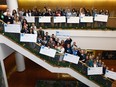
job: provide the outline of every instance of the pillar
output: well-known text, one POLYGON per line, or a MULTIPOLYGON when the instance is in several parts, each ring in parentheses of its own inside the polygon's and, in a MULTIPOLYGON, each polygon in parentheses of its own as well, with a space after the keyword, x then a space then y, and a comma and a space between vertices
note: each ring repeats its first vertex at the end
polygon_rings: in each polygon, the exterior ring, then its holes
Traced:
POLYGON ((17 12, 18 6, 18 0, 6 0, 7 6, 11 14, 12 14, 12 10, 15 9, 17 12))
POLYGON ((0 65, 2 69, 2 76, 3 74, 2 82, 2 86, 4 87, 8 87, 8 85, 6 73, 5 68, 4 61, 0 59, 0 65))
POLYGON ((15 52, 15 56, 16 60, 17 71, 21 72, 25 70, 25 65, 24 56, 18 52, 15 52))

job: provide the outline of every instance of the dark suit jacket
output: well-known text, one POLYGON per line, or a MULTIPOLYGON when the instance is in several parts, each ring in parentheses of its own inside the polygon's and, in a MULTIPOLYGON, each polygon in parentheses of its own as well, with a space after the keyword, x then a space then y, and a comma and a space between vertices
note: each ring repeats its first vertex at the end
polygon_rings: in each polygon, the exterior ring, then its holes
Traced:
POLYGON ((13 24, 13 18, 10 16, 5 16, 4 21, 6 23, 10 22, 10 24, 13 24))

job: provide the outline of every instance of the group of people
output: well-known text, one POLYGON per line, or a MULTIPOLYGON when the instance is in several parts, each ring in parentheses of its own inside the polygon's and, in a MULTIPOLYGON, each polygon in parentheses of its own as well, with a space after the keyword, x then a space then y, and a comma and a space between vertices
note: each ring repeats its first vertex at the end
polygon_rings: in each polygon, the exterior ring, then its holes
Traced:
POLYGON ((55 49, 56 49, 59 54, 61 54, 59 57, 59 61, 62 61, 63 55, 65 53, 74 54, 72 55, 79 56, 80 58, 80 60, 87 64, 89 67, 100 67, 104 66, 104 63, 100 60, 102 59, 100 55, 99 55, 95 57, 95 55, 91 53, 88 52, 84 49, 79 48, 76 42, 73 42, 71 38, 69 37, 68 37, 64 40, 65 39, 61 39, 57 37, 53 34, 50 36, 48 32, 43 32, 45 31, 41 28, 43 27, 39 27, 39 29, 38 29, 33 22, 31 25, 32 26, 29 26, 27 21, 25 20, 27 19, 23 19, 22 23, 23 29, 22 27, 21 33, 24 33, 37 34, 37 42, 41 47, 41 45, 55 49))
POLYGON ((103 51, 102 54, 102 59, 116 59, 116 51, 103 51))
MULTIPOLYGON (((72 9, 68 8, 65 9, 61 8, 52 9, 48 7, 45 6, 42 10, 41 10, 37 8, 33 8, 32 10, 30 9, 25 9, 27 10, 21 9, 23 10, 19 11, 19 15, 22 16, 66 16, 67 18, 70 17, 77 17, 81 16, 79 17, 87 16, 91 16, 95 17, 96 14, 106 15, 110 16, 109 11, 104 9, 100 10, 96 9, 97 8, 93 8, 90 10, 91 9, 81 8, 77 9, 73 8, 72 9)), ((92 26, 91 24, 91 27, 95 27, 96 24, 97 26, 98 27, 106 27, 106 22, 94 22, 92 26)), ((78 26, 81 28, 82 27, 87 27, 87 23, 80 23, 78 26)))
POLYGON ((45 6, 42 10, 41 10, 37 8, 29 9, 24 10, 22 7, 22 10, 19 11, 19 14, 22 16, 77 16, 81 15, 90 16, 95 16, 95 14, 100 14, 109 15, 109 11, 104 9, 100 10, 96 9, 97 8, 93 8, 90 10, 91 9, 81 8, 77 9, 73 8, 68 8, 68 7, 64 9, 62 8, 51 9, 51 8, 45 6))
MULTIPOLYGON (((101 62, 101 57, 102 56, 98 55, 95 57, 96 56, 92 53, 91 53, 84 49, 81 49, 76 42, 72 42, 74 41, 69 37, 68 37, 65 39, 61 39, 57 37, 53 34, 51 36, 47 33, 49 32, 45 32, 45 35, 44 32, 41 27, 40 28, 37 32, 38 36, 37 41, 38 44, 46 46, 57 50, 58 53, 61 54, 62 57, 62 54, 67 53, 77 56, 79 56, 81 61, 84 63, 85 63, 90 67, 102 67, 104 65, 102 61, 101 62)), ((60 61, 63 59, 59 59, 60 61)))
MULTIPOLYGON (((39 29, 36 29, 36 27, 33 23, 30 29, 34 28, 33 29, 35 32, 36 30, 37 38, 37 42, 39 45, 40 46, 45 46, 56 50, 59 55, 60 53, 59 58, 58 60, 61 61, 63 60, 63 55, 64 53, 68 53, 73 55, 81 57, 80 58, 80 62, 81 60, 84 64, 85 63, 90 67, 104 67, 106 70, 106 64, 105 66, 104 62, 101 61, 102 57, 102 56, 103 55, 99 54, 96 56, 92 53, 89 52, 84 49, 79 48, 76 42, 73 42, 71 38, 69 37, 68 37, 64 40, 57 37, 53 34, 50 36, 48 32, 44 32, 44 31, 41 26, 39 29)), ((21 33, 25 33, 27 32, 23 32, 21 33)), ((33 48, 36 46, 32 45, 34 46, 33 48)), ((104 72, 105 74, 105 71, 104 72)))
MULTIPOLYGON (((90 10, 91 9, 81 8, 77 9, 73 8, 72 9, 68 8, 64 9, 62 8, 50 9, 50 8, 45 6, 43 9, 44 10, 41 10, 35 7, 36 8, 25 10, 22 8, 21 10, 17 11, 15 9, 12 11, 12 15, 9 10, 8 8, 6 11, 6 12, 1 11, 0 14, 0 19, 4 20, 5 23, 12 23, 10 24, 16 23, 20 23, 19 20, 20 22, 23 18, 23 16, 28 16, 26 17, 31 16, 64 16, 68 17, 73 16, 71 17, 82 16, 91 16, 95 17, 96 14, 108 15, 108 16, 110 15, 108 10, 104 10, 103 8, 103 10, 99 10, 95 8, 93 8, 90 10)), ((105 26, 106 26, 106 23, 102 22, 97 22, 98 27, 105 26)), ((87 25, 86 23, 82 24, 81 22, 80 26, 83 27, 87 26, 87 25)))
MULTIPOLYGON (((41 26, 38 30, 35 24, 33 23, 30 25, 27 21, 27 20, 23 18, 22 20, 22 16, 28 16, 26 15, 35 16, 47 16, 51 15, 62 16, 78 16, 84 14, 87 16, 94 15, 95 15, 97 12, 98 14, 97 9, 92 9, 92 10, 91 12, 88 8, 87 10, 84 8, 80 8, 80 10, 70 9, 60 9, 52 10, 46 7, 44 7, 44 10, 42 12, 36 8, 32 9, 34 10, 28 10, 30 11, 22 9, 22 11, 19 11, 19 13, 15 10, 13 10, 12 15, 10 13, 8 8, 7 11, 2 14, 4 15, 1 15, 1 19, 4 19, 4 23, 5 22, 8 24, 21 24, 22 26, 21 33, 24 33, 37 34, 37 42, 38 44, 46 46, 57 50, 58 53, 61 54, 67 53, 72 54, 76 56, 79 56, 81 61, 82 61, 88 65, 90 67, 102 67, 102 66, 106 68, 106 67, 103 62, 102 62, 100 57, 98 56, 95 57, 94 54, 91 54, 86 51, 87 50, 81 49, 79 48, 76 42, 72 42, 72 39, 69 37, 66 38, 66 40, 60 40, 60 38, 56 37, 53 33, 51 37, 48 33, 49 32, 44 32, 41 26)), ((106 14, 109 15, 109 14, 108 10, 102 10, 98 13, 102 14, 106 14)), ((63 55, 60 55, 59 60, 60 61, 62 61, 63 55)))
MULTIPOLYGON (((73 43, 73 40, 69 37, 68 37, 65 39, 61 39, 56 36, 53 34, 50 36, 48 32, 45 32, 45 34, 43 29, 42 31, 42 27, 40 27, 37 32, 38 38, 37 37, 37 42, 39 45, 41 49, 41 46, 45 46, 49 48, 55 49, 57 52, 58 56, 56 56, 56 58, 58 57, 58 61, 62 62, 63 60, 64 54, 66 53, 71 54, 77 56, 81 57, 80 58, 79 60, 85 64, 89 67, 103 67, 103 74, 105 74, 107 69, 109 70, 109 69, 104 63, 103 61, 102 63, 102 55, 103 54, 99 53, 95 56, 95 54, 93 52, 85 50, 86 49, 81 49, 75 41, 73 43)), ((114 71, 113 67, 112 69, 111 67, 111 71, 114 71)))
POLYGON ((19 15, 16 10, 13 10, 11 15, 11 13, 10 12, 8 8, 6 11, 7 12, 0 11, 0 20, 2 20, 7 24, 21 24, 21 20, 19 15))

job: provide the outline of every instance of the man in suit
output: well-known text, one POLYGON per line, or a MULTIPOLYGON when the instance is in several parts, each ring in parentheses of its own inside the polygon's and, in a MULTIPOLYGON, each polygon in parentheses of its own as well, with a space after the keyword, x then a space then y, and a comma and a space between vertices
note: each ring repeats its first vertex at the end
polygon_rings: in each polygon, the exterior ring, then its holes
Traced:
POLYGON ((9 24, 13 24, 13 18, 10 14, 9 11, 6 16, 4 18, 5 23, 9 24))
POLYGON ((41 35, 42 38, 44 38, 44 30, 43 32, 42 28, 41 26, 37 32, 38 36, 41 35))

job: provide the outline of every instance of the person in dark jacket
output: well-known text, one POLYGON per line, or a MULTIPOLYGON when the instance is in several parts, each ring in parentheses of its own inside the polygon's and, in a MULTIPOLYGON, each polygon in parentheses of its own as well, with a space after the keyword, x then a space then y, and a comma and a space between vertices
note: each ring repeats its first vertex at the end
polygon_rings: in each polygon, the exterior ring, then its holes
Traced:
POLYGON ((70 44, 67 44, 67 46, 65 48, 65 52, 70 54, 74 53, 72 51, 71 45, 70 47, 70 44))
POLYGON ((69 44, 71 45, 72 39, 69 37, 68 36, 64 43, 65 45, 66 48, 68 43, 69 44))
POLYGON ((9 12, 8 12, 4 19, 5 23, 9 24, 13 24, 13 18, 10 14, 9 12))

